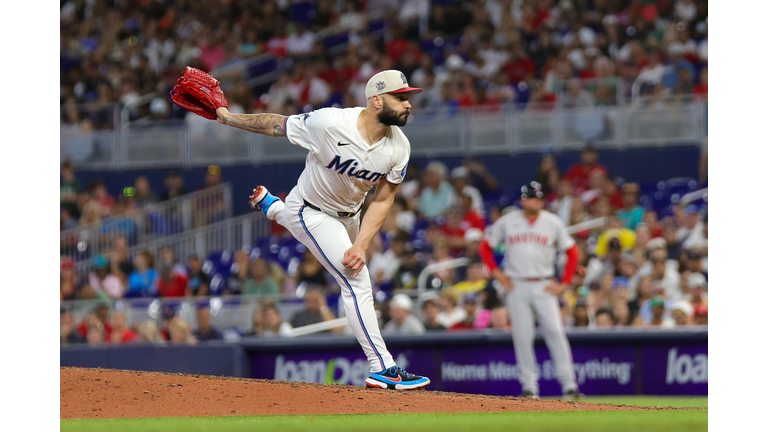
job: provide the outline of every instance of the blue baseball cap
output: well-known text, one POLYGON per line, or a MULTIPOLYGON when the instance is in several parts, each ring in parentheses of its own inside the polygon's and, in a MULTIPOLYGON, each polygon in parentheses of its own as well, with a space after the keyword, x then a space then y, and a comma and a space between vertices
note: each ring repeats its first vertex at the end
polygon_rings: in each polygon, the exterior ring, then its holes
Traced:
POLYGON ((698 212, 698 208, 696 205, 692 204, 690 205, 688 205, 684 210, 684 214, 687 215, 693 213, 698 212))
POLYGON ((628 278, 621 276, 614 278, 612 284, 611 288, 614 289, 618 288, 620 286, 628 287, 629 286, 629 282, 628 278))

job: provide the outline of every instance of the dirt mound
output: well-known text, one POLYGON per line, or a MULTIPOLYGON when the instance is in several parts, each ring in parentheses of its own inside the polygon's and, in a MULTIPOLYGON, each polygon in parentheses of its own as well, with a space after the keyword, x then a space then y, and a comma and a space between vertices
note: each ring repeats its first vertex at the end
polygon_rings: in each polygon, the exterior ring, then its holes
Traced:
POLYGON ((386 413, 548 411, 648 410, 653 408, 553 400, 538 400, 429 391, 396 391, 340 385, 313 384, 225 377, 102 369, 61 367, 60 372, 60 419, 201 416, 386 413))

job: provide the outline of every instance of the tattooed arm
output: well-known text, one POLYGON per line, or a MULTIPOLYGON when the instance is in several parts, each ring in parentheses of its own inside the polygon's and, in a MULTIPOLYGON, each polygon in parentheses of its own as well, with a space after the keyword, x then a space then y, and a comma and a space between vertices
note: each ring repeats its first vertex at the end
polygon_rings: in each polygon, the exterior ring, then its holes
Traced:
POLYGON ((285 116, 267 113, 261 114, 231 114, 226 107, 217 108, 218 120, 220 123, 248 131, 252 132, 276 137, 281 136, 285 136, 284 125, 285 116))

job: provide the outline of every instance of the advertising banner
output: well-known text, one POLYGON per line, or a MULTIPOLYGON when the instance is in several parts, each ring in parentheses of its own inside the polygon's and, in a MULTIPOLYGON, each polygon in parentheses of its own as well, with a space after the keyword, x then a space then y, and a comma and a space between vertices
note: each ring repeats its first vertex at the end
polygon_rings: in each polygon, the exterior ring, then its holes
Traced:
MULTIPOLYGON (((519 396, 522 391, 519 381, 519 371, 515 359, 513 348, 497 348, 489 347, 470 350, 446 348, 441 351, 441 374, 443 391, 494 395, 519 396)), ((592 395, 628 395, 637 393, 635 354, 634 347, 581 347, 572 347, 576 380, 582 392, 592 395)), ((539 377, 540 395, 545 396, 558 396, 563 393, 557 379, 555 366, 546 347, 536 347, 535 352, 539 377)))
POLYGON ((642 388, 643 394, 658 395, 708 395, 708 344, 669 344, 667 345, 658 345, 644 346, 642 350, 643 377, 642 388))
MULTIPOLYGON (((572 345, 575 377, 581 391, 587 395, 708 395, 707 344, 697 344, 591 345, 572 345)), ((519 381, 519 371, 512 347, 486 346, 456 347, 444 346, 440 348, 419 348, 392 350, 396 363, 410 372, 430 377, 432 381, 431 390, 505 396, 519 396, 522 391, 519 381)), ((369 365, 361 350, 357 349, 276 353, 254 353, 251 358, 251 377, 256 378, 318 383, 334 383, 363 386, 369 372, 369 365)), ((541 396, 558 396, 562 393, 555 366, 546 347, 538 345, 535 349, 541 396)))
MULTIPOLYGON (((338 351, 324 351, 278 354, 257 354, 252 357, 252 378, 269 379, 315 383, 333 383, 364 386, 369 373, 370 365, 360 349, 338 351)), ((404 369, 411 370, 420 375, 435 377, 435 367, 434 354, 433 350, 411 349, 390 351, 398 365, 404 369)))

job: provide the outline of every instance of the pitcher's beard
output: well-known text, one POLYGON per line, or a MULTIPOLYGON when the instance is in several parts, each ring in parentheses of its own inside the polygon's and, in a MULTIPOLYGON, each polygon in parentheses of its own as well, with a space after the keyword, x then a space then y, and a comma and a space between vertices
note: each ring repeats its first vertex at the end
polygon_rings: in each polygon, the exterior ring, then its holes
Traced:
POLYGON ((409 111, 405 111, 405 112, 399 115, 392 109, 387 105, 386 101, 384 101, 382 111, 378 114, 377 118, 380 123, 386 126, 396 126, 401 127, 406 125, 408 119, 409 111))

